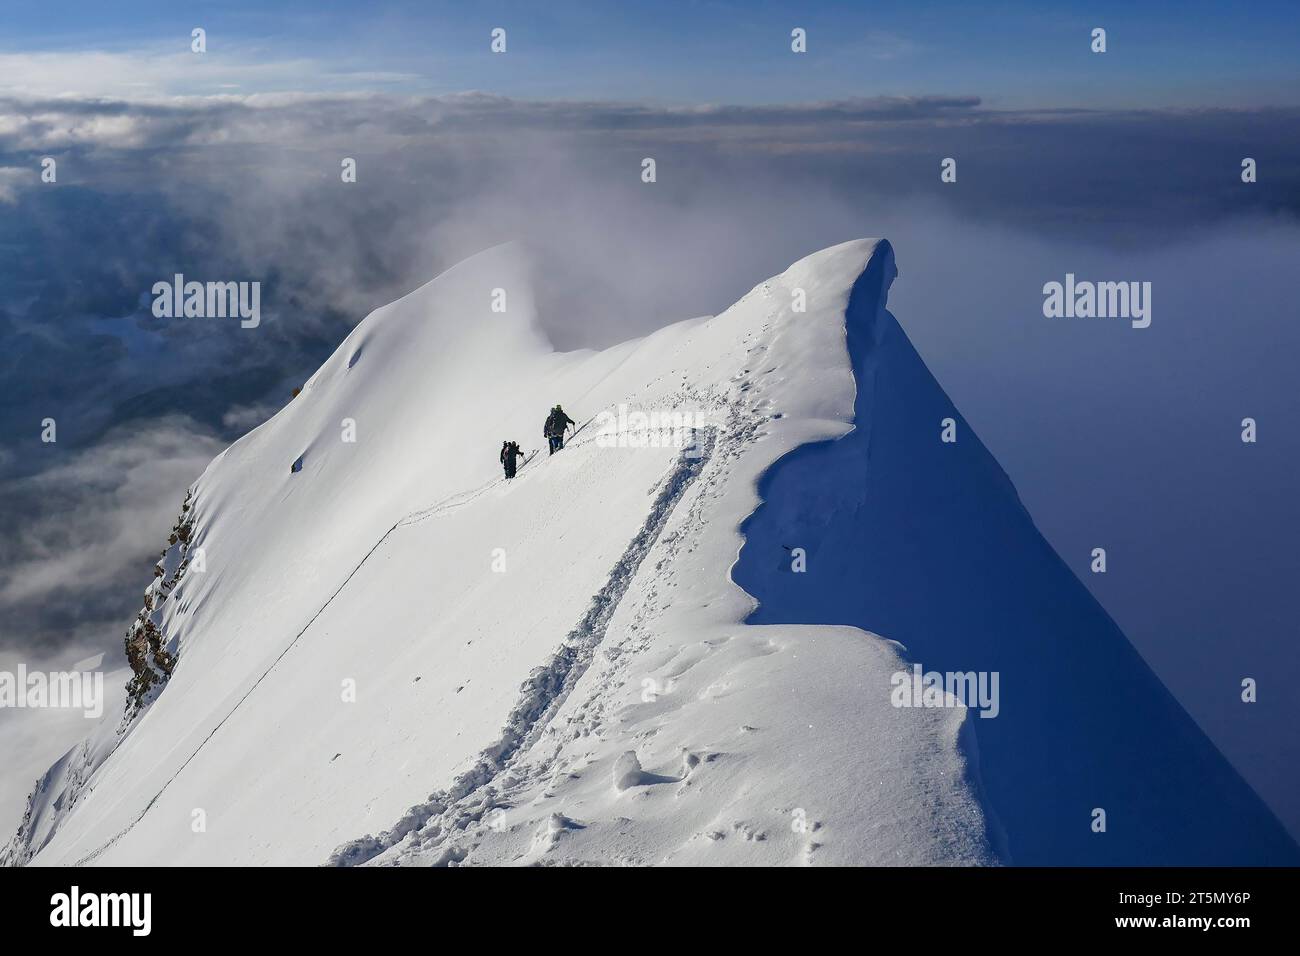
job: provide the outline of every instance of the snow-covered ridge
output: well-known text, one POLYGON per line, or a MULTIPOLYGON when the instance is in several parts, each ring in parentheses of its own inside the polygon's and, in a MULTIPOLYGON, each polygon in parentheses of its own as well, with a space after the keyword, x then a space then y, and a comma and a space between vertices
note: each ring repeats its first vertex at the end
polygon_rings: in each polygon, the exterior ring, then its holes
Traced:
POLYGON ((805 441, 841 434, 850 427, 854 388, 843 345, 848 291, 877 246, 869 240, 827 250, 757 288, 722 316, 680 324, 603 352, 553 353, 536 330, 526 267, 515 247, 490 249, 364 320, 283 411, 218 457, 194 487, 194 547, 203 547, 206 571, 186 574, 169 599, 179 660, 165 688, 93 777, 34 862, 319 862, 370 834, 394 834, 373 862, 404 861, 421 847, 444 859, 555 858, 764 862, 988 859, 979 809, 965 787, 955 712, 903 716, 861 686, 901 663, 892 647, 848 629, 758 629, 739 624, 754 602, 727 579, 757 475, 777 456, 805 441), (709 421, 709 453, 683 459, 682 448, 605 445, 589 426, 559 456, 534 458, 508 488, 499 480, 494 449, 508 436, 536 448, 545 409, 559 400, 583 423, 622 404, 643 411, 689 407, 709 421), (910 811, 889 787, 847 801, 825 795, 873 778, 924 783, 964 836, 934 835, 930 812, 910 811), (496 805, 507 790, 515 801, 545 773, 595 786, 596 798, 557 796, 528 814, 496 805), (475 851, 469 820, 490 802, 502 849, 475 851), (635 841, 615 849, 604 844, 645 813, 635 841), (475 768, 504 741, 499 760, 474 788, 475 768), (887 726, 890 746, 845 748, 851 739, 878 737, 887 726), (790 311, 795 286, 809 298, 807 313, 790 311), (495 289, 507 293, 506 313, 490 310, 495 289), (535 854, 533 829, 552 834, 535 854), (461 798, 432 807, 431 792, 461 798), (867 839, 883 823, 889 838, 867 839))
MULTIPOLYGON (((39 803, 43 846, 33 862, 377 865, 475 863, 992 863, 1009 845, 980 799, 1018 784, 975 772, 987 725, 958 707, 902 709, 890 705, 891 676, 911 666, 902 646, 860 628, 909 641, 917 622, 879 602, 905 634, 874 625, 874 607, 844 607, 814 590, 829 582, 852 595, 873 591, 855 554, 912 566, 907 541, 886 546, 856 519, 880 507, 924 528, 926 514, 892 481, 896 465, 924 440, 938 444, 938 415, 946 400, 884 307, 896 271, 889 243, 860 239, 805 258, 715 317, 683 322, 601 352, 554 353, 537 330, 527 268, 518 248, 497 246, 366 318, 309 381, 298 399, 214 460, 194 487, 192 548, 203 547, 205 571, 190 569, 168 597, 167 636, 178 644, 177 665, 161 691, 114 749, 86 762, 87 786, 69 811, 54 795, 39 803), (600 412, 691 409, 694 426, 686 446, 597 433, 600 412), (541 452, 507 485, 494 458, 505 439, 544 445, 539 432, 547 408, 560 401, 583 427, 560 454, 541 452), (791 575, 790 548, 807 545, 808 575, 791 575), (835 451, 831 465, 803 471, 818 449, 835 451)), ((1021 514, 1013 488, 972 436, 973 457, 925 465, 966 490, 983 510, 1021 514)), ((1051 554, 1025 517, 1008 519, 998 545, 1007 552, 1040 561, 1051 554)), ((934 582, 889 580, 906 608, 929 599, 934 582)), ((970 622, 944 621, 940 638, 997 638, 970 622)), ((1083 599, 1067 589, 1055 591, 1065 620, 1083 599)), ((926 537, 925 545, 962 553, 963 542, 926 537)), ((1005 586, 1008 607, 1032 605, 1005 586)), ((989 734, 1002 773, 1001 736, 989 734)), ((1050 703, 1027 716, 1050 719, 1050 703)))

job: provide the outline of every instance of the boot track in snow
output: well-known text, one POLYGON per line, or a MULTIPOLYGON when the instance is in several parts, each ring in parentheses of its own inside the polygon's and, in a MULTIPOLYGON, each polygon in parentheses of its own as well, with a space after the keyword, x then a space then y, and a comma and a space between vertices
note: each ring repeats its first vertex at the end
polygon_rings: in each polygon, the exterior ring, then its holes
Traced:
MULTIPOLYGON (((521 686, 521 696, 508 717, 500 739, 481 753, 474 767, 457 778, 447 791, 431 794, 428 801, 410 808, 393 827, 377 836, 368 835, 341 845, 329 858, 328 866, 355 866, 373 859, 440 816, 473 818, 472 814, 458 814, 456 805, 488 785, 536 741, 589 666, 613 616, 643 562, 659 538, 678 502, 711 458, 715 442, 715 429, 695 431, 696 444, 681 453, 651 506, 647 519, 612 569, 606 582, 594 596, 587 611, 546 664, 535 668, 521 686)), ((448 858, 457 858, 454 849, 448 858)))

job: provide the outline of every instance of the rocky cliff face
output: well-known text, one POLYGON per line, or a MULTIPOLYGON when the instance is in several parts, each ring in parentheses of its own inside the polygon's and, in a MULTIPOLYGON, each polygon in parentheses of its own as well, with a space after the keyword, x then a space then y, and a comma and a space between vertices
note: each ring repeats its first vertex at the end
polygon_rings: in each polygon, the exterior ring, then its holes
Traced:
POLYGON ((193 557, 202 560, 201 549, 191 549, 194 533, 192 490, 183 501, 180 514, 169 535, 167 547, 162 550, 154 570, 154 580, 145 591, 143 605, 126 633, 125 653, 134 675, 127 686, 127 707, 124 720, 129 722, 163 686, 173 671, 177 658, 176 642, 163 632, 163 606, 191 566, 193 557))

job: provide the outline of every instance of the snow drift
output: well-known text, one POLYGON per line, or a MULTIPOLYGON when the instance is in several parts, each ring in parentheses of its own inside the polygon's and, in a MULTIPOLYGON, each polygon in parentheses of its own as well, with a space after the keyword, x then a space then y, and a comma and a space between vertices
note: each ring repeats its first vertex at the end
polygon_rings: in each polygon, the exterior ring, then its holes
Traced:
POLYGON ((154 614, 151 641, 171 664, 127 717, 116 715, 47 774, 6 859, 40 864, 941 863, 1140 861, 1247 862, 1293 859, 1294 846, 1038 536, 1005 477, 967 429, 956 446, 939 446, 939 412, 955 414, 884 306, 895 263, 888 243, 864 240, 821 251, 760 285, 720 316, 683 322, 603 352, 554 353, 536 329, 526 267, 512 245, 487 250, 364 320, 283 411, 218 456, 191 490, 186 571, 154 614), (895 708, 890 682, 912 663, 1003 671, 1003 713, 983 721, 961 707, 895 708), (530 457, 512 483, 501 480, 494 453, 505 438, 536 449, 547 408, 559 401, 583 425, 562 453, 530 457), (686 410, 689 424, 646 430, 656 413, 686 410), (1107 808, 1109 832, 1091 832, 1093 808, 1107 808), (792 572, 793 548, 807 552, 807 571, 792 572), (1232 819, 1204 822, 1207 800, 1232 819))

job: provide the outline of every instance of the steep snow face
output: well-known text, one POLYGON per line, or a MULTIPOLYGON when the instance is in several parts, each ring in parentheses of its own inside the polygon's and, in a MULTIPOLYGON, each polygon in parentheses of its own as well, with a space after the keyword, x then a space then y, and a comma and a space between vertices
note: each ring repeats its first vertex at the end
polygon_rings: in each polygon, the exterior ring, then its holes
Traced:
POLYGON ((1300 854, 1284 828, 1174 699, 1087 590, 1041 538, 1004 473, 954 408, 883 304, 892 266, 879 253, 855 290, 848 314, 848 344, 858 385, 854 431, 840 440, 806 444, 767 471, 760 486, 764 502, 744 526, 745 544, 732 577, 760 601, 750 623, 844 624, 874 630, 904 644, 908 658, 928 671, 998 675, 997 717, 974 719, 983 789, 992 817, 1005 823, 1004 858, 1018 865, 1297 865, 1300 854), (799 544, 808 556, 806 573, 790 574, 785 548, 799 544), (952 422, 951 442, 941 441, 944 420, 952 422))
POLYGON ((41 834, 36 864, 389 864, 557 862, 840 863, 981 863, 995 860, 973 778, 971 724, 962 708, 903 709, 890 706, 890 676, 908 666, 896 645, 849 626, 746 625, 756 602, 729 579, 761 474, 800 445, 842 437, 853 427, 855 386, 844 330, 851 293, 869 262, 893 263, 887 244, 859 240, 805 258, 716 317, 685 322, 603 352, 553 353, 535 329, 526 270, 513 247, 491 249, 365 319, 280 414, 217 457, 193 488, 191 549, 203 548, 203 571, 191 566, 169 596, 162 625, 177 659, 167 682, 121 738, 79 760, 77 801, 44 800, 29 831, 41 834), (581 427, 566 449, 548 457, 540 431, 548 407, 561 401, 581 427), (506 484, 495 456, 506 438, 540 451, 506 484), (666 435, 640 427, 658 413, 690 416, 666 435))

